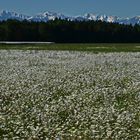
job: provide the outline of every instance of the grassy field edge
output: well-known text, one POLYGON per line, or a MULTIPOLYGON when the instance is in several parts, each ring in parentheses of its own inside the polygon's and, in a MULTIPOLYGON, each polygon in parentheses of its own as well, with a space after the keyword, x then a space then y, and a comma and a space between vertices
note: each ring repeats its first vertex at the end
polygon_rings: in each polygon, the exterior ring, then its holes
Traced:
POLYGON ((140 44, 125 44, 121 43, 123 44, 107 43, 96 43, 94 44, 39 44, 41 45, 37 44, 29 44, 23 45, 25 44, 19 45, 8 45, 0 44, 0 50, 61 50, 65 51, 63 50, 76 51, 85 51, 102 52, 140 52, 140 44))

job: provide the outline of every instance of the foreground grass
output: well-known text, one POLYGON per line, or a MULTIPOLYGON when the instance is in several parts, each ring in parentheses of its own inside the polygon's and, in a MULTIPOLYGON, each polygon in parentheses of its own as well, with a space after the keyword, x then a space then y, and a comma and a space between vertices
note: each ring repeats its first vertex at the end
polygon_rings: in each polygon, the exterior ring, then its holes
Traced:
POLYGON ((0 53, 0 127, 0 139, 3 140, 112 140, 140 140, 140 60, 140 53, 101 53, 95 54, 87 52, 70 51, 45 51, 1 50, 0 53))
POLYGON ((67 50, 80 51, 84 51, 101 52, 140 52, 140 44, 113 44, 109 43, 111 44, 56 44, 40 45, 34 45, 36 44, 32 45, 2 45, 1 43, 0 48, 1 49, 8 49, 6 50, 10 49, 11 51, 11 49, 18 50, 16 49, 21 50, 67 50))

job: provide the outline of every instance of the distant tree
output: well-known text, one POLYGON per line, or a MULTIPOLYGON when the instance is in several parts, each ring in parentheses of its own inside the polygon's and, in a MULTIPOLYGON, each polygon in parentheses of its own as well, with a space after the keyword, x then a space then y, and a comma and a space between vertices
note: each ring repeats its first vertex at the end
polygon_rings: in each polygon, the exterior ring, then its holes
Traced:
POLYGON ((99 21, 72 21, 66 20, 57 19, 46 22, 34 22, 13 20, 1 21, 0 24, 0 40, 3 41, 7 40, 10 41, 49 41, 61 43, 110 43, 114 42, 118 43, 135 42, 140 42, 140 25, 137 24, 133 26, 131 25, 127 25, 115 23, 110 23, 99 21))

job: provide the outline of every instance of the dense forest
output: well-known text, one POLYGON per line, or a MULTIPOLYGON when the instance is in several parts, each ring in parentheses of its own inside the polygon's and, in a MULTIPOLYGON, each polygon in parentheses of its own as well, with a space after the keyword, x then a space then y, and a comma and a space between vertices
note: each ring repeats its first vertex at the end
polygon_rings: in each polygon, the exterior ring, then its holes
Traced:
POLYGON ((111 42, 117 43, 140 42, 140 25, 134 25, 136 26, 114 23, 110 23, 99 21, 72 21, 56 19, 57 20, 51 21, 46 22, 48 23, 42 22, 37 22, 21 21, 13 20, 1 21, 0 24, 0 41, 47 41, 59 43, 102 43, 113 43, 111 42))

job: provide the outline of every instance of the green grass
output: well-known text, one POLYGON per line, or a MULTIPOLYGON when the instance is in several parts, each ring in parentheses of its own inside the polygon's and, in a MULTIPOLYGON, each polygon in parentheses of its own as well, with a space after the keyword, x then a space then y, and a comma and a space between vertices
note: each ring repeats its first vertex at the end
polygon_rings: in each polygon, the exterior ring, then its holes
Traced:
POLYGON ((102 43, 98 44, 98 43, 96 44, 56 44, 40 45, 34 45, 36 44, 30 45, 2 45, 1 43, 0 48, 2 50, 4 49, 9 50, 64 50, 81 51, 85 51, 102 52, 140 52, 140 44, 121 44, 105 43, 107 44, 102 43))

